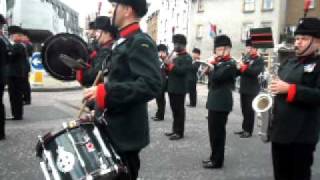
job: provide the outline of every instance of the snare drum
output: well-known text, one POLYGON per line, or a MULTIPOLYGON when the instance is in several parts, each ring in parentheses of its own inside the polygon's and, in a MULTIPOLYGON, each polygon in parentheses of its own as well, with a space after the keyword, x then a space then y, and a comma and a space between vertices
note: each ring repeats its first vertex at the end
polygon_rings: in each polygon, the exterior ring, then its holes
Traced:
POLYGON ((40 150, 38 150, 38 155, 42 160, 40 165, 46 179, 47 180, 71 180, 75 179, 79 180, 114 179, 117 175, 126 171, 126 169, 121 162, 121 160, 108 140, 102 138, 98 129, 93 122, 85 122, 73 121, 68 123, 63 124, 64 129, 53 135, 49 135, 39 137, 40 150))

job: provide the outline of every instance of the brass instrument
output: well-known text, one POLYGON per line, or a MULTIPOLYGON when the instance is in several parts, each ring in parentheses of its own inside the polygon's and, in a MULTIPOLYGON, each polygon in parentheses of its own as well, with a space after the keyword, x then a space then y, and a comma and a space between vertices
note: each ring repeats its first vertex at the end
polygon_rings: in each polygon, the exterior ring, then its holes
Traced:
POLYGON ((200 72, 199 78, 200 77, 204 76, 207 72, 208 72, 212 71, 214 69, 214 65, 210 63, 209 64, 209 60, 213 59, 211 58, 207 58, 206 60, 198 61, 200 64, 200 65, 202 68, 200 72))
MULTIPOLYGON (((259 134, 263 142, 268 142, 270 141, 269 136, 269 130, 271 125, 271 121, 270 119, 272 115, 272 107, 274 102, 273 98, 274 96, 271 92, 267 87, 264 87, 260 93, 256 96, 252 102, 252 106, 253 110, 257 113, 258 125, 260 126, 260 130, 259 134)), ((278 65, 273 62, 270 54, 268 57, 268 66, 267 70, 268 74, 266 78, 265 76, 267 75, 262 75, 263 78, 267 79, 267 83, 269 84, 273 78, 277 76, 278 65)))
POLYGON ((251 59, 246 58, 249 57, 247 55, 249 54, 241 53, 241 58, 236 58, 236 66, 239 71, 241 69, 241 65, 244 64, 248 64, 250 60, 251 59))
POLYGON ((173 49, 170 54, 166 57, 167 58, 162 61, 167 65, 173 63, 173 59, 175 58, 175 52, 173 49))

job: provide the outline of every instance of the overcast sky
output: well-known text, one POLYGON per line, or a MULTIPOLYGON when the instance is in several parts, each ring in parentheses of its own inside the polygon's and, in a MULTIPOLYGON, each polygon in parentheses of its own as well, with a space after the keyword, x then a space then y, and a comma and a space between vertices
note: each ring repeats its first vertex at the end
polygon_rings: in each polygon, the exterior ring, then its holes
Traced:
POLYGON ((109 8, 109 4, 107 0, 59 0, 69 6, 73 9, 77 11, 79 13, 80 25, 82 27, 84 27, 85 19, 87 16, 88 15, 97 12, 99 2, 103 2, 102 3, 101 15, 106 15, 107 13, 107 9, 109 8))

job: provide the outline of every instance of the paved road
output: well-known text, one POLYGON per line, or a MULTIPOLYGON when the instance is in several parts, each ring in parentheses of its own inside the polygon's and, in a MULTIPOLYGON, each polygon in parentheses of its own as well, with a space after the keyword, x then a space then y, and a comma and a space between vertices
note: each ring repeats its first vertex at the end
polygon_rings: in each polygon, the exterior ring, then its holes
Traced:
MULTIPOLYGON (((241 139, 233 134, 233 131, 240 128, 241 118, 239 103, 239 97, 236 92, 234 96, 235 99, 234 110, 230 115, 227 127, 227 141, 226 148, 225 167, 221 170, 206 170, 201 167, 201 160, 209 157, 209 145, 206 115, 207 113, 205 106, 207 91, 205 86, 199 85, 199 103, 197 108, 187 108, 186 132, 184 140, 176 141, 170 141, 162 134, 171 130, 172 118, 170 109, 168 103, 165 119, 165 121, 159 122, 150 121, 151 137, 151 144, 145 149, 141 153, 142 164, 140 176, 142 180, 268 180, 272 179, 272 170, 270 150, 270 144, 265 144, 261 142, 255 131, 254 137, 247 139, 241 139)), ((79 106, 82 92, 80 91, 69 91, 67 92, 46 92, 34 93, 32 105, 25 108, 25 120, 17 122, 7 121, 7 140, 0 142, 0 180, 39 180, 43 179, 34 151, 37 135, 45 133, 49 131, 59 130, 62 122, 74 119, 77 111, 65 104, 79 106)), ((315 162, 313 168, 313 179, 316 180, 320 179, 320 155, 319 150, 315 155, 315 162)), ((154 114, 156 106, 154 101, 151 101, 149 107, 150 116, 154 114)), ((6 97, 6 105, 8 101, 6 97)))

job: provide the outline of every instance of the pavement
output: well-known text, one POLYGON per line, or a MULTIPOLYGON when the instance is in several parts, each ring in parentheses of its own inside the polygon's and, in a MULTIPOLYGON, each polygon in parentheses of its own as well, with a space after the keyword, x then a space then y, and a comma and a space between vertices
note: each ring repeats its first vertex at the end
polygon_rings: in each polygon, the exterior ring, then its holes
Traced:
POLYGON ((81 89, 81 88, 80 84, 76 81, 64 81, 58 80, 48 75, 45 75, 43 79, 43 83, 39 84, 38 82, 37 84, 30 81, 32 91, 35 92, 51 92, 64 91, 81 89))
MULTIPOLYGON (((207 112, 205 106, 207 95, 207 86, 198 84, 198 104, 196 108, 186 108, 186 117, 185 138, 178 141, 171 141, 163 134, 171 130, 172 122, 172 114, 169 105, 169 101, 167 101, 166 112, 164 121, 157 122, 150 120, 150 127, 151 143, 140 153, 141 161, 141 168, 139 176, 141 180, 273 180, 273 173, 271 159, 271 149, 270 144, 266 144, 262 142, 257 134, 258 128, 256 127, 252 138, 246 139, 241 139, 232 132, 241 128, 241 114, 239 102, 239 95, 236 91, 234 94, 234 109, 229 116, 227 127, 227 138, 225 150, 225 159, 224 168, 220 170, 211 170, 203 169, 201 165, 202 160, 208 158, 210 151, 206 116, 207 112)), ((4 141, 0 141, 0 180, 40 180, 44 179, 39 166, 39 159, 36 158, 34 150, 38 135, 43 135, 48 132, 53 132, 61 130, 61 123, 76 119, 78 109, 73 107, 80 107, 82 95, 82 90, 71 90, 73 91, 55 92, 32 92, 32 106, 25 106, 24 121, 6 121, 6 129, 7 139, 4 141)), ((319 145, 314 155, 313 176, 313 180, 320 180, 320 149, 319 145)), ((156 109, 156 104, 154 100, 149 103, 149 117, 154 116, 156 109)), ((8 105, 8 96, 5 92, 5 103, 8 117, 10 114, 10 109, 8 105)), ((186 102, 188 105, 188 96, 186 102)))

